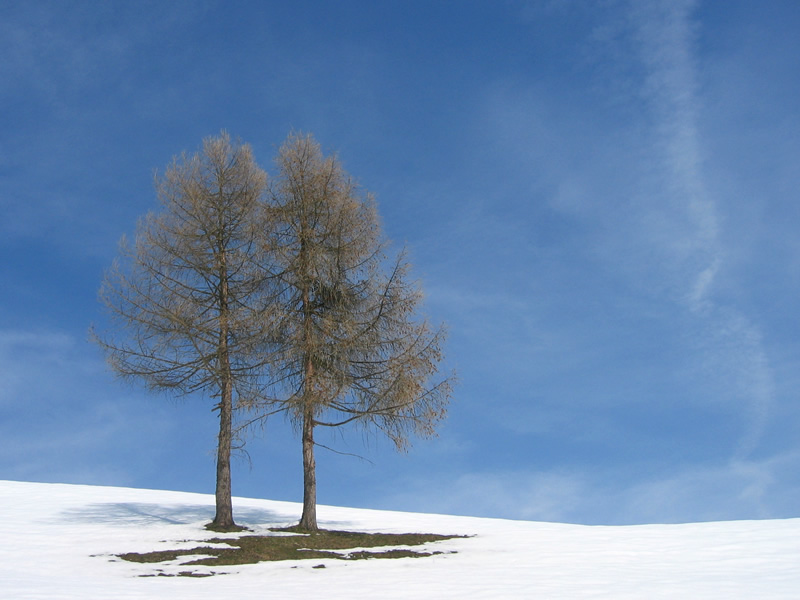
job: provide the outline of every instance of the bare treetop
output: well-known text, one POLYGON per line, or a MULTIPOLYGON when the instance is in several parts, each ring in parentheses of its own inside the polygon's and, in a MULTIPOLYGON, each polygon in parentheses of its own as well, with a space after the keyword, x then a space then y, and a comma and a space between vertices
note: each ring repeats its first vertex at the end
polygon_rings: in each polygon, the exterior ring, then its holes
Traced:
POLYGON ((202 392, 216 399, 215 409, 219 410, 220 428, 218 443, 217 512, 214 524, 221 527, 233 527, 230 493, 230 461, 233 409, 238 402, 250 401, 261 393, 267 357, 263 346, 268 339, 270 306, 264 294, 256 215, 266 186, 266 174, 255 164, 249 146, 233 142, 224 131, 219 137, 205 139, 201 152, 175 158, 162 177, 156 177, 156 189, 162 210, 146 215, 138 224, 133 245, 122 239, 119 257, 107 273, 99 294, 121 335, 95 335, 115 373, 125 378, 143 381, 150 389, 182 394, 202 392))
POLYGON ((444 417, 450 390, 450 377, 433 381, 440 361, 443 330, 434 331, 417 314, 421 298, 419 287, 407 280, 410 267, 403 252, 389 262, 374 200, 357 186, 333 156, 325 157, 312 137, 294 134, 281 147, 277 160, 278 173, 272 182, 268 207, 273 275, 280 283, 281 330, 277 367, 285 393, 284 401, 302 431, 305 472, 304 511, 300 526, 309 529, 316 529, 313 429, 317 426, 338 426, 353 422, 383 430, 401 450, 408 445, 410 434, 433 435, 436 423, 444 417))

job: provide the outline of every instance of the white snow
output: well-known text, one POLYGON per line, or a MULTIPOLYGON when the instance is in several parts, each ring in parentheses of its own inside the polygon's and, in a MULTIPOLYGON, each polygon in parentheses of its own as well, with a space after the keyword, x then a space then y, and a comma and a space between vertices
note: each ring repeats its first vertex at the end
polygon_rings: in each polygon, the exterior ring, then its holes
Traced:
MULTIPOLYGON (((800 598, 800 519, 609 527, 585 526, 366 510, 319 506, 320 525, 326 528, 369 531, 467 534, 475 537, 437 542, 424 547, 444 554, 421 558, 340 561, 336 559, 274 562, 221 568, 215 567, 193 568, 224 574, 203 578, 139 576, 158 572, 176 573, 188 567, 129 563, 114 557, 118 553, 194 546, 190 542, 217 536, 202 528, 213 516, 213 497, 208 495, 135 489, 0 481, 0 599, 179 599, 322 598, 327 599, 572 598, 721 598, 800 598)), ((235 520, 261 533, 269 527, 295 523, 301 507, 293 503, 234 498, 235 520)))

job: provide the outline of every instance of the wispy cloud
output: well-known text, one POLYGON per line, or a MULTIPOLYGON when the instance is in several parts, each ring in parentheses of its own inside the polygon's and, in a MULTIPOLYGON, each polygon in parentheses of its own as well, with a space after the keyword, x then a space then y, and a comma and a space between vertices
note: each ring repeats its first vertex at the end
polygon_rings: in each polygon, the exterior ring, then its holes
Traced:
POLYGON ((695 521, 736 519, 746 515, 750 518, 785 518, 795 516, 797 510, 793 505, 799 487, 796 472, 800 458, 797 452, 790 452, 759 461, 734 459, 726 464, 688 467, 667 476, 637 483, 619 495, 619 518, 626 514, 630 515, 638 522, 653 522, 659 520, 670 522, 691 520, 695 521))
POLYGON ((30 407, 32 399, 44 399, 59 395, 53 392, 61 391, 68 382, 73 384, 89 374, 99 372, 102 368, 100 361, 87 358, 84 350, 71 335, 58 331, 36 330, 0 330, 0 377, 4 383, 0 391, 0 407, 17 405, 21 402, 30 407))
MULTIPOLYGON (((562 360, 586 359, 585 350, 609 340, 639 344, 658 354, 656 341, 643 342, 644 332, 666 329, 678 346, 693 372, 685 383, 693 402, 712 404, 738 416, 742 432, 732 454, 743 459, 758 446, 772 411, 773 375, 766 344, 757 320, 727 296, 719 284, 721 277, 730 275, 728 237, 723 230, 728 205, 717 196, 721 187, 708 172, 701 122, 707 109, 697 54, 698 40, 703 33, 696 19, 696 3, 690 0, 623 1, 609 3, 613 10, 598 18, 595 48, 603 55, 597 60, 599 88, 591 91, 593 102, 608 103, 602 112, 608 120, 589 121, 551 97, 543 85, 499 84, 487 95, 487 128, 495 133, 494 148, 506 171, 516 171, 517 188, 501 190, 506 193, 549 197, 548 209, 522 217, 529 241, 524 256, 530 261, 517 272, 529 282, 526 309, 512 311, 515 316, 528 314, 527 334, 561 340, 568 333, 574 341, 562 360), (568 305, 593 318, 592 330, 586 330, 565 310, 568 305), (544 222, 558 233, 558 246, 548 247, 537 226, 544 222), (595 291, 608 289, 606 297, 583 298, 576 290, 592 279, 595 291), (603 326, 621 328, 605 337, 598 332, 603 326), (622 324, 630 318, 642 328, 632 331, 622 324), (653 325, 658 318, 672 319, 671 326, 653 325)), ((669 398, 643 385, 632 394, 645 393, 668 403, 669 398)), ((506 234, 499 243, 522 249, 517 237, 506 234)), ((661 370, 685 368, 662 362, 661 370)), ((575 367, 588 377, 590 365, 575 367)), ((619 392, 622 402, 630 401, 624 389, 619 392)), ((574 409, 559 399, 559 407, 574 409)))
POLYGON ((578 507, 584 494, 584 481, 566 472, 529 472, 518 470, 501 472, 472 472, 453 477, 445 482, 439 481, 434 485, 431 481, 418 480, 407 482, 402 491, 385 498, 380 502, 384 507, 447 514, 491 515, 504 518, 545 521, 566 521, 578 507))
POLYGON ((746 518, 788 518, 796 515, 794 500, 800 487, 797 470, 800 465, 800 453, 789 452, 763 460, 732 460, 726 463, 676 467, 669 472, 631 480, 621 468, 599 469, 591 473, 572 470, 533 470, 477 471, 431 480, 423 476, 403 481, 402 491, 385 496, 378 504, 387 508, 456 514, 489 515, 514 519, 570 522, 597 525, 624 525, 648 523, 728 520, 746 518))
POLYGON ((127 471, 151 468, 144 457, 156 455, 172 424, 161 417, 169 407, 162 408, 156 403, 148 403, 119 386, 113 395, 107 396, 103 387, 110 378, 100 358, 88 353, 84 344, 60 330, 0 330, 0 411, 4 416, 0 423, 0 477, 23 479, 130 483, 127 471), (138 464, 124 465, 119 458, 132 450, 137 447, 138 464), (117 474, 112 478, 103 478, 112 473, 117 474))
POLYGON ((630 15, 635 38, 645 70, 641 92, 653 120, 654 158, 659 162, 651 186, 662 189, 664 193, 655 195, 657 201, 667 203, 667 209, 655 207, 656 214, 667 215, 677 226, 671 228, 667 241, 675 272, 680 274, 675 291, 676 298, 697 318, 695 340, 710 367, 730 374, 728 390, 723 390, 732 406, 741 405, 744 409, 747 430, 740 441, 736 456, 745 456, 756 447, 769 415, 772 393, 772 375, 760 332, 755 324, 735 306, 715 298, 715 283, 720 270, 724 268, 726 252, 720 237, 720 222, 717 202, 709 188, 704 169, 703 144, 697 123, 703 108, 698 90, 698 71, 694 54, 699 28, 692 15, 697 5, 693 0, 672 1, 653 0, 648 2, 632 2, 630 15))
POLYGON ((669 214, 677 226, 671 231, 673 259, 683 263, 688 281, 682 297, 692 311, 698 311, 707 308, 717 270, 724 255, 720 246, 717 207, 708 191, 703 171, 703 150, 697 124, 701 108, 697 90, 697 72, 693 50, 696 40, 696 25, 691 17, 695 2, 691 0, 673 1, 653 0, 646 2, 631 2, 631 15, 635 38, 645 71, 641 92, 652 119, 653 134, 649 138, 655 147, 657 164, 653 183, 667 192, 656 199, 670 203, 669 214))

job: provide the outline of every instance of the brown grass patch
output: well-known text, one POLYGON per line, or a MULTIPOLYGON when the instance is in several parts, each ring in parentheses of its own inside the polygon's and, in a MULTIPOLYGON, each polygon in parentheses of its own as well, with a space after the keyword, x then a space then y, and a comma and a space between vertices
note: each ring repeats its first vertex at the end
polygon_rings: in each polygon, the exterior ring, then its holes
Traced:
POLYGON ((264 561, 319 559, 358 560, 377 558, 394 558, 425 557, 442 553, 437 551, 417 551, 397 546, 416 546, 465 536, 414 533, 401 534, 369 533, 321 530, 316 532, 298 533, 296 529, 272 529, 271 531, 297 533, 296 535, 277 535, 273 536, 245 535, 238 538, 214 538, 204 543, 225 544, 232 546, 228 548, 204 546, 201 542, 197 547, 186 549, 158 551, 143 553, 128 553, 117 555, 123 560, 140 563, 161 563, 178 559, 183 556, 203 554, 209 556, 180 563, 183 566, 225 566, 256 563, 264 561), (371 552, 365 548, 381 548, 371 552))

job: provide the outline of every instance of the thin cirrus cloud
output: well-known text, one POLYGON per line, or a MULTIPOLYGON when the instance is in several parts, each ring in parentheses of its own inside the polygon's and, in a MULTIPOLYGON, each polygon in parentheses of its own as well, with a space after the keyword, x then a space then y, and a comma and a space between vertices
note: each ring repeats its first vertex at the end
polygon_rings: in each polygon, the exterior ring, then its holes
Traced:
POLYGON ((643 96, 651 107, 655 122, 657 148, 661 150, 669 194, 667 200, 686 215, 683 236, 677 239, 675 259, 684 265, 686 282, 682 300, 701 323, 703 352, 716 367, 736 373, 731 379, 732 408, 743 406, 748 424, 736 452, 737 456, 745 456, 755 447, 768 419, 772 394, 772 374, 757 327, 735 307, 721 305, 713 300, 714 278, 724 264, 725 251, 720 240, 717 205, 704 177, 702 141, 697 127, 698 111, 697 76, 693 49, 697 26, 691 15, 696 3, 688 1, 672 3, 642 3, 634 13, 634 25, 643 61, 647 69, 643 96))
POLYGON ((698 389, 706 388, 711 402, 725 404, 745 422, 735 455, 742 458, 756 447, 770 417, 773 391, 773 374, 758 326, 742 309, 715 294, 717 278, 726 270, 728 250, 721 234, 720 208, 715 191, 721 187, 707 175, 704 140, 697 123, 706 107, 698 85, 696 2, 646 2, 626 4, 626 19, 605 24, 603 37, 597 47, 605 54, 619 56, 629 50, 634 59, 631 67, 611 72, 613 81, 603 81, 604 90, 618 92, 623 109, 630 111, 640 102, 627 134, 618 134, 617 158, 611 148, 604 148, 610 156, 597 160, 584 175, 573 175, 558 186, 554 208, 584 220, 591 219, 601 224, 596 233, 595 257, 641 295, 673 306, 684 329, 681 343, 694 357, 698 389), (619 200, 603 208, 594 201, 598 185, 603 186, 604 173, 622 169, 631 173, 623 178, 606 179, 606 197, 619 200))

